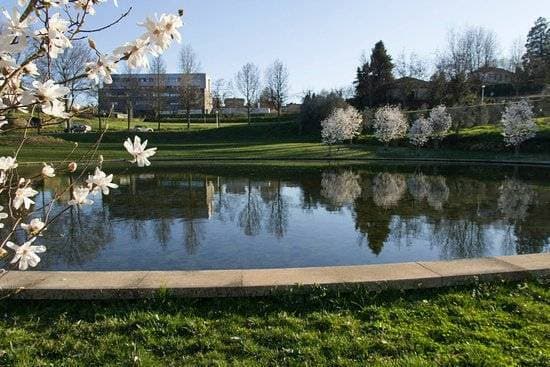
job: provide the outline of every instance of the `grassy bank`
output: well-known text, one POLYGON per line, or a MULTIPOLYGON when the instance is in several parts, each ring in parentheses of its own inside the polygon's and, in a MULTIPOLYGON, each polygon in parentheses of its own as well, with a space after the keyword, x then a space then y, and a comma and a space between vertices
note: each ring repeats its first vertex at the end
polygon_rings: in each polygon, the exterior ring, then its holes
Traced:
POLYGON ((0 304, 0 366, 54 366, 141 365, 145 366, 208 365, 254 365, 431 366, 550 366, 550 289, 547 285, 531 282, 519 284, 510 283, 486 284, 448 289, 396 292, 371 293, 358 289, 351 293, 338 294, 320 289, 304 295, 291 294, 275 297, 240 299, 180 300, 161 298, 156 300, 103 302, 22 302, 3 300, 0 304))
MULTIPOLYGON (((512 150, 504 145, 499 129, 494 126, 483 126, 462 130, 458 136, 450 135, 441 144, 440 148, 430 147, 419 149, 412 148, 405 141, 386 147, 382 145, 371 135, 361 135, 353 145, 345 144, 334 148, 330 157, 326 146, 321 144, 319 134, 308 134, 300 133, 297 123, 263 123, 250 126, 237 124, 220 128, 206 126, 188 131, 143 133, 138 134, 149 141, 150 145, 160 148, 156 158, 195 159, 237 158, 272 159, 325 159, 329 158, 352 159, 377 158, 426 158, 520 160, 529 161, 550 161, 550 119, 539 120, 540 130, 537 137, 524 144, 519 155, 515 155, 512 150)), ((41 135, 31 132, 28 142, 20 154, 20 160, 45 161, 64 159, 73 148, 75 143, 79 144, 76 156, 85 153, 98 138, 98 133, 78 134, 46 134, 41 135)), ((115 159, 128 157, 121 144, 126 138, 136 133, 126 131, 113 131, 106 134, 99 152, 107 159, 115 159)), ((21 135, 13 133, 0 136, 0 155, 13 154, 21 135)))

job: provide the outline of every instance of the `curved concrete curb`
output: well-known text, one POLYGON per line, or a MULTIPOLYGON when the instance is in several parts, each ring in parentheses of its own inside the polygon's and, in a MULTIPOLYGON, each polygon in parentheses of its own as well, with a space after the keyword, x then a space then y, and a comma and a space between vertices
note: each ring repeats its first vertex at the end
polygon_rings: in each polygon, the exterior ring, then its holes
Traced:
POLYGON ((304 290, 317 286, 325 286, 333 288, 350 288, 359 285, 373 290, 429 288, 450 286, 471 283, 476 281, 505 280, 519 280, 531 278, 550 278, 550 253, 451 261, 401 263, 377 265, 275 269, 183 271, 135 271, 113 272, 28 272, 10 271, 0 276, 0 295, 24 299, 110 299, 155 297, 162 289, 175 296, 188 297, 257 296, 271 294, 291 289, 304 290))

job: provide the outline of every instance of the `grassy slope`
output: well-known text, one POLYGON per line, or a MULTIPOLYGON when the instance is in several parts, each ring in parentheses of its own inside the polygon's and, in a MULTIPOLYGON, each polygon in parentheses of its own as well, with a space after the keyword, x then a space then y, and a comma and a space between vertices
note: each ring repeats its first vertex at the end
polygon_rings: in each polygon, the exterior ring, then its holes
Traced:
MULTIPOLYGON (((212 126, 195 125, 190 131, 144 133, 138 134, 149 139, 150 145, 159 147, 158 158, 266 158, 272 159, 327 158, 327 148, 320 143, 317 135, 299 133, 296 124, 288 123, 263 123, 250 126, 235 124, 217 129, 212 126)), ((531 140, 523 149, 523 153, 517 156, 503 145, 499 130, 493 126, 483 126, 463 130, 458 139, 452 136, 448 138, 440 149, 428 148, 417 150, 404 144, 387 148, 383 147, 371 135, 364 135, 353 145, 345 145, 334 151, 331 156, 341 158, 357 158, 390 157, 394 158, 417 157, 499 159, 550 160, 550 119, 539 121, 540 131, 537 138, 531 140)), ((64 158, 73 146, 73 141, 79 141, 78 153, 86 152, 97 138, 97 134, 55 134, 48 136, 36 136, 33 131, 29 144, 25 146, 20 156, 22 160, 52 160, 64 158)), ((127 137, 135 134, 124 131, 114 131, 106 135, 100 151, 107 160, 126 157, 121 144, 127 137)), ((0 137, 0 154, 12 154, 20 138, 17 134, 0 137)))
POLYGON ((38 366, 47 365, 64 366, 133 365, 154 366, 185 365, 268 365, 447 366, 550 366, 550 288, 546 285, 531 282, 524 284, 487 284, 449 289, 398 292, 368 293, 358 288, 353 293, 337 294, 320 289, 304 295, 293 294, 276 297, 241 299, 175 300, 164 297, 156 300, 124 302, 20 302, 4 300, 0 304, 0 366, 38 366))

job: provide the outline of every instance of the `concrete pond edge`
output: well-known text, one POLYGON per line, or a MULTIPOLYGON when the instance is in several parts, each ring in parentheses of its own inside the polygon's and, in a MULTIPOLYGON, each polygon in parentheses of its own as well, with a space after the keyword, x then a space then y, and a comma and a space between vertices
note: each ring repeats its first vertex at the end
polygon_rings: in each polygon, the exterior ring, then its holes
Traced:
POLYGON ((19 299, 69 300, 118 299, 152 298, 162 294, 178 297, 225 297, 262 296, 291 291, 302 292, 319 286, 344 290, 360 286, 372 290, 436 288, 499 280, 514 281, 550 278, 550 253, 444 261, 426 261, 386 264, 299 268, 218 270, 170 271, 8 271, 0 275, 0 296, 19 299))

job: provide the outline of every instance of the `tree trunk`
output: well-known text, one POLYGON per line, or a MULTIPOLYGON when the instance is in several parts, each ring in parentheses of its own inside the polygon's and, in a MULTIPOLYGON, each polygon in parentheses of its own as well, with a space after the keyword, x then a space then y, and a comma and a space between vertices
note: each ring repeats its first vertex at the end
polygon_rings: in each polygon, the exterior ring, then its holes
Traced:
POLYGON ((251 123, 251 119, 250 106, 247 107, 247 111, 248 125, 252 124, 251 123))
POLYGON ((189 131, 190 127, 190 111, 191 110, 187 109, 187 128, 189 131))

